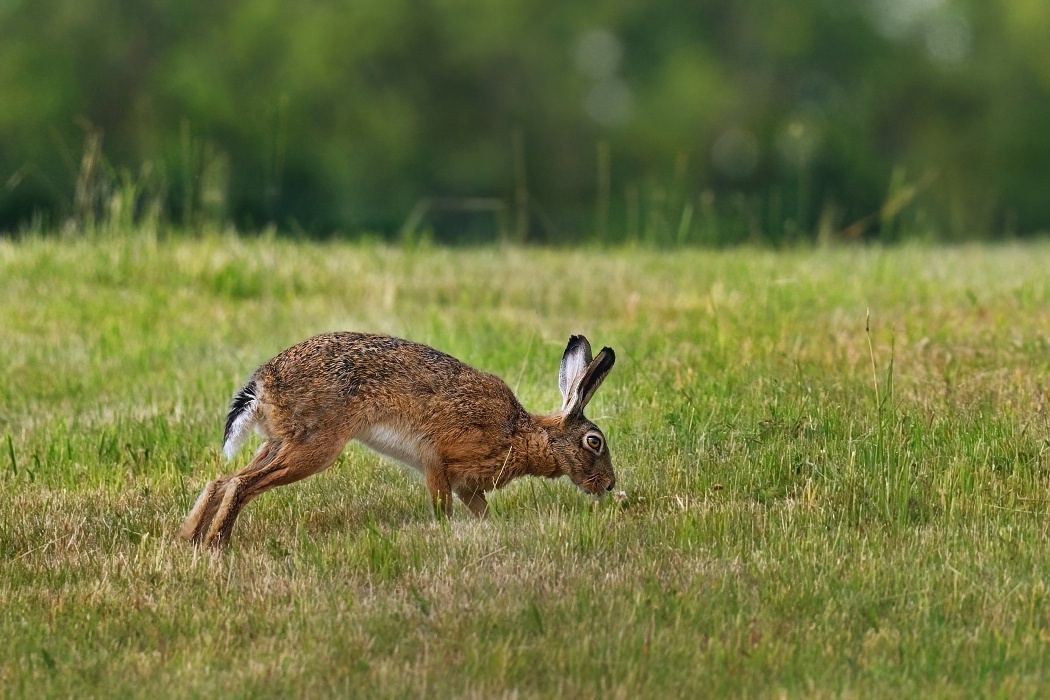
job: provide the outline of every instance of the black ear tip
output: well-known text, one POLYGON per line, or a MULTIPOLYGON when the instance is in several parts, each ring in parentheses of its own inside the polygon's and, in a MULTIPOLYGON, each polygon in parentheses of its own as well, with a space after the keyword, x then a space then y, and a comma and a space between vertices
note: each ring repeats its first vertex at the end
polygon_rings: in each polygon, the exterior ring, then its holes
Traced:
POLYGON ((586 358, 587 363, 590 361, 591 353, 590 344, 586 337, 581 334, 574 334, 569 337, 567 345, 563 354, 565 356, 578 352, 582 352, 586 358))
POLYGON ((616 357, 613 349, 609 347, 603 347, 600 354, 607 356, 608 360, 607 361, 610 368, 615 362, 616 357))

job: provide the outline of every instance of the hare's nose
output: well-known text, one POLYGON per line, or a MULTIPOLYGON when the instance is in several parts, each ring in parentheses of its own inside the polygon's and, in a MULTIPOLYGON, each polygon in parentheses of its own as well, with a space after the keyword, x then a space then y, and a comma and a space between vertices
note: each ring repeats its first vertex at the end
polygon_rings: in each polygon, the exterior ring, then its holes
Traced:
POLYGON ((606 490, 610 492, 612 491, 615 485, 615 477, 613 477, 608 485, 606 490))

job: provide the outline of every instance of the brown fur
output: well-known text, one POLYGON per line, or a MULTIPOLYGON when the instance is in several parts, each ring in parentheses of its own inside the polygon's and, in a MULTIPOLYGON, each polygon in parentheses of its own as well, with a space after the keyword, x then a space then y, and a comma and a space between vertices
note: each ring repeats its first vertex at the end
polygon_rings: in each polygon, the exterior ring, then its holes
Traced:
POLYGON ((351 333, 334 333, 315 336, 281 353, 257 369, 243 391, 234 399, 227 425, 227 450, 236 449, 247 427, 253 426, 267 438, 247 468, 207 484, 183 525, 182 537, 211 548, 229 541, 237 515, 247 502, 273 487, 288 484, 324 470, 336 460, 348 441, 355 438, 422 471, 437 514, 451 514, 453 492, 479 518, 487 512, 485 493, 526 474, 554 478, 566 475, 583 489, 597 496, 612 489, 615 479, 605 439, 598 428, 583 416, 583 408, 616 359, 607 347, 592 362, 589 344, 583 336, 572 336, 563 358, 560 382, 565 403, 560 411, 545 416, 527 413, 504 381, 425 345, 386 336, 351 333), (601 449, 587 446, 597 438, 601 449), (242 419, 249 421, 238 430, 236 423, 242 419))

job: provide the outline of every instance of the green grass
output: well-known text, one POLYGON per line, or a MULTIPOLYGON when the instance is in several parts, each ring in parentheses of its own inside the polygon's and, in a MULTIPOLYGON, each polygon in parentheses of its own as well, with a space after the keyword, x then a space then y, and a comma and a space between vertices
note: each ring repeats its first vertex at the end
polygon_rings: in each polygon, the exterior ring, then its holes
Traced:
POLYGON ((1050 684, 1050 416, 1050 246, 698 252, 396 249, 364 244, 309 244, 218 236, 195 241, 26 239, 0 242, 0 691, 5 696, 168 696, 751 697, 1037 696, 1050 684), (334 329, 379 330, 427 342, 507 379, 530 410, 557 408, 557 364, 568 333, 585 332, 596 346, 613 345, 620 359, 588 412, 606 430, 625 500, 592 502, 565 481, 520 480, 492 498, 493 517, 478 523, 461 506, 446 524, 431 518, 425 487, 404 470, 354 446, 325 474, 268 493, 244 510, 229 550, 213 559, 177 540, 178 527, 204 482, 227 470, 219 451, 226 402, 256 365, 309 334, 334 329))

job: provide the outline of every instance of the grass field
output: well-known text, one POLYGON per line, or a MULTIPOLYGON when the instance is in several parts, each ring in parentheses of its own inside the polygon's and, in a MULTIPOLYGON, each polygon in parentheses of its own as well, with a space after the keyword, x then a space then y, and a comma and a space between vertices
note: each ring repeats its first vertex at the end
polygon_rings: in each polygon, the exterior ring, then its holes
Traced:
POLYGON ((225 237, 159 242, 145 236, 90 242, 32 238, 0 242, 0 690, 4 697, 317 697, 904 697, 1037 696, 1050 689, 1050 284, 1050 246, 701 252, 410 249, 225 237), (256 365, 309 334, 332 329, 379 330, 426 342, 505 378, 529 409, 558 408, 557 365, 568 334, 579 331, 617 351, 618 363, 588 412, 607 433, 624 499, 593 502, 565 481, 519 480, 492 498, 493 517, 478 523, 460 505, 449 522, 434 521, 424 486, 403 469, 352 446, 330 471, 254 500, 239 521, 231 549, 213 558, 176 539, 181 522, 204 482, 228 470, 219 452, 226 403, 256 365))

